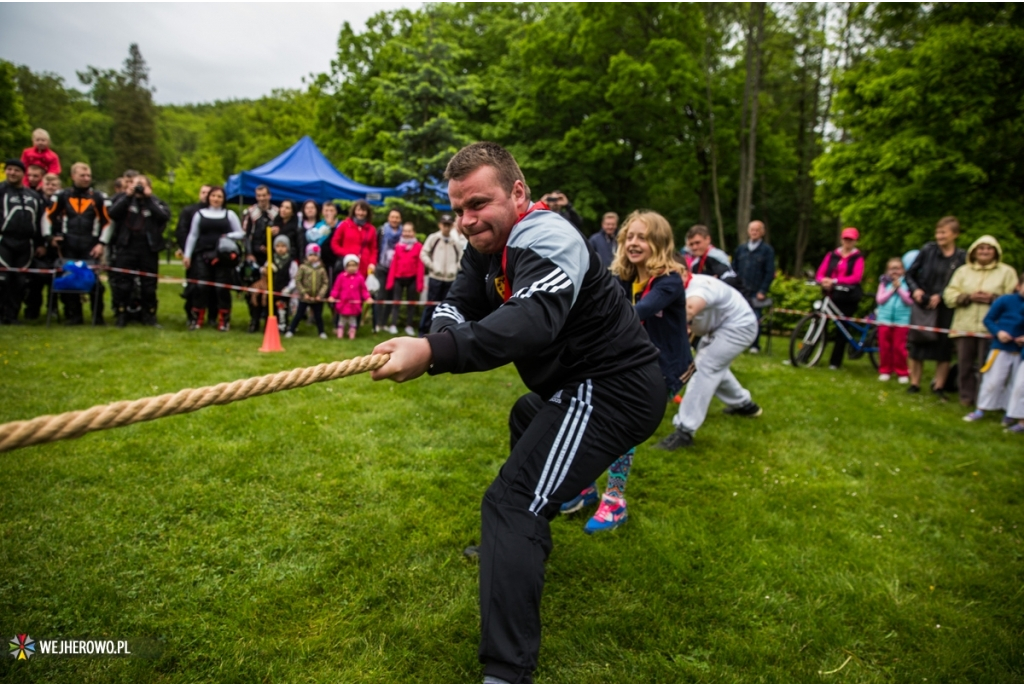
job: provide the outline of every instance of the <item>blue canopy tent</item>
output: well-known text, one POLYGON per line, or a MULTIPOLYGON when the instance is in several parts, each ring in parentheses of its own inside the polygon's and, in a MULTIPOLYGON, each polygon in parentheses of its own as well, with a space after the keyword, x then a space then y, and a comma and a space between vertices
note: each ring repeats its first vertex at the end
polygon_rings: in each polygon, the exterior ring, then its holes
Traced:
POLYGON ((243 171, 230 177, 225 187, 226 194, 229 201, 254 201, 256 186, 265 185, 270 189, 273 200, 291 199, 300 202, 309 198, 320 202, 339 199, 344 200, 355 200, 362 199, 379 206, 385 197, 404 195, 403 191, 396 188, 373 187, 361 184, 349 178, 333 167, 309 136, 303 136, 297 143, 277 157, 266 163, 249 171, 243 171))
MULTIPOLYGON (((434 209, 442 211, 450 211, 451 207, 448 192, 448 187, 446 182, 439 183, 432 179, 423 184, 423 194, 433 194, 431 202, 434 209)), ((398 185, 395 189, 399 195, 408 195, 416 193, 421 190, 419 181, 415 180, 409 180, 398 185)))

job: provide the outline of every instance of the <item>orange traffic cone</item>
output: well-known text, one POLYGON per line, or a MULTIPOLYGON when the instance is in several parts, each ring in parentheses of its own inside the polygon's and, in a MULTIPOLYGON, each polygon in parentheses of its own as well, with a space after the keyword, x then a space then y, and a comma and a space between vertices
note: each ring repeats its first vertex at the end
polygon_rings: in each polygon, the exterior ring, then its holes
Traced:
POLYGON ((281 344, 277 320, 275 316, 268 316, 264 337, 263 344, 259 351, 262 352, 283 352, 285 351, 281 344))

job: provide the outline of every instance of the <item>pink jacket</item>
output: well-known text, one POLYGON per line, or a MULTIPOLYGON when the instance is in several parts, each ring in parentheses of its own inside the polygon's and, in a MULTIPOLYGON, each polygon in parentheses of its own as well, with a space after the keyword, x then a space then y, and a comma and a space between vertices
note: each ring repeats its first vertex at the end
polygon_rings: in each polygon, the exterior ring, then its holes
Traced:
POLYGON ((400 242, 395 246, 395 253, 388 274, 388 278, 385 288, 390 291, 394 286, 395 278, 407 278, 415 276, 417 292, 422 292, 424 280, 424 265, 420 258, 423 244, 417 242, 410 246, 400 242))
MULTIPOLYGON (((22 152, 21 159, 26 168, 30 165, 34 165, 39 166, 45 169, 46 173, 51 173, 60 174, 61 167, 58 155, 50 149, 39 152, 34 146, 26 149, 22 152)), ((23 180, 23 184, 28 187, 28 178, 26 174, 23 180)))
POLYGON ((816 275, 816 281, 820 283, 824 277, 832 277, 837 284, 847 286, 860 284, 863 278, 864 260, 860 251, 855 248, 851 254, 844 258, 841 254, 839 248, 827 254, 818 269, 816 275), (833 274, 827 273, 831 254, 835 254, 840 258, 833 274), (854 260, 852 272, 848 274, 848 264, 849 260, 854 260))
POLYGON ((367 288, 365 279, 360 273, 350 274, 343 270, 336 278, 334 285, 330 293, 330 298, 339 300, 335 304, 335 311, 342 316, 358 316, 361 312, 363 302, 371 298, 367 288))
POLYGON ((372 224, 366 223, 360 228, 350 216, 340 223, 331 237, 331 247, 340 262, 346 254, 355 254, 360 258, 359 273, 366 277, 370 265, 377 264, 377 231, 372 224))

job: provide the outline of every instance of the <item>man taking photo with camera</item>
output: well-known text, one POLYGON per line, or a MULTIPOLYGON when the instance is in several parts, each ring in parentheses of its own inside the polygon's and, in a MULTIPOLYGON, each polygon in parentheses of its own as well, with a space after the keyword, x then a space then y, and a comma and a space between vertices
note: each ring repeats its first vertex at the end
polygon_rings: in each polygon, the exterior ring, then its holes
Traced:
MULTIPOLYGON (((114 201, 109 212, 112 221, 101 235, 100 242, 114 251, 109 265, 116 268, 135 270, 154 274, 141 277, 141 293, 142 321, 144 325, 159 327, 156 316, 157 306, 157 275, 159 264, 159 252, 163 246, 163 232, 170 215, 167 205, 153 194, 148 178, 139 174, 133 178, 120 197, 114 201)), ((132 301, 135 276, 116 272, 111 274, 111 283, 113 306, 116 316, 115 325, 123 328, 127 322, 127 310, 132 301)))

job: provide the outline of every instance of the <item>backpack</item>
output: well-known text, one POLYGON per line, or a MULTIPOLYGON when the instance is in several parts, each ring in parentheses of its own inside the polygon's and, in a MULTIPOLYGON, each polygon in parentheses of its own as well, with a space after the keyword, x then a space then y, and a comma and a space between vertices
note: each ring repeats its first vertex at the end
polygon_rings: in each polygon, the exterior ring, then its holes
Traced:
POLYGON ((92 270, 82 261, 74 261, 63 264, 63 274, 54 280, 53 287, 54 291, 71 292, 78 291, 87 292, 91 291, 95 286, 96 282, 96 277, 92 270))

